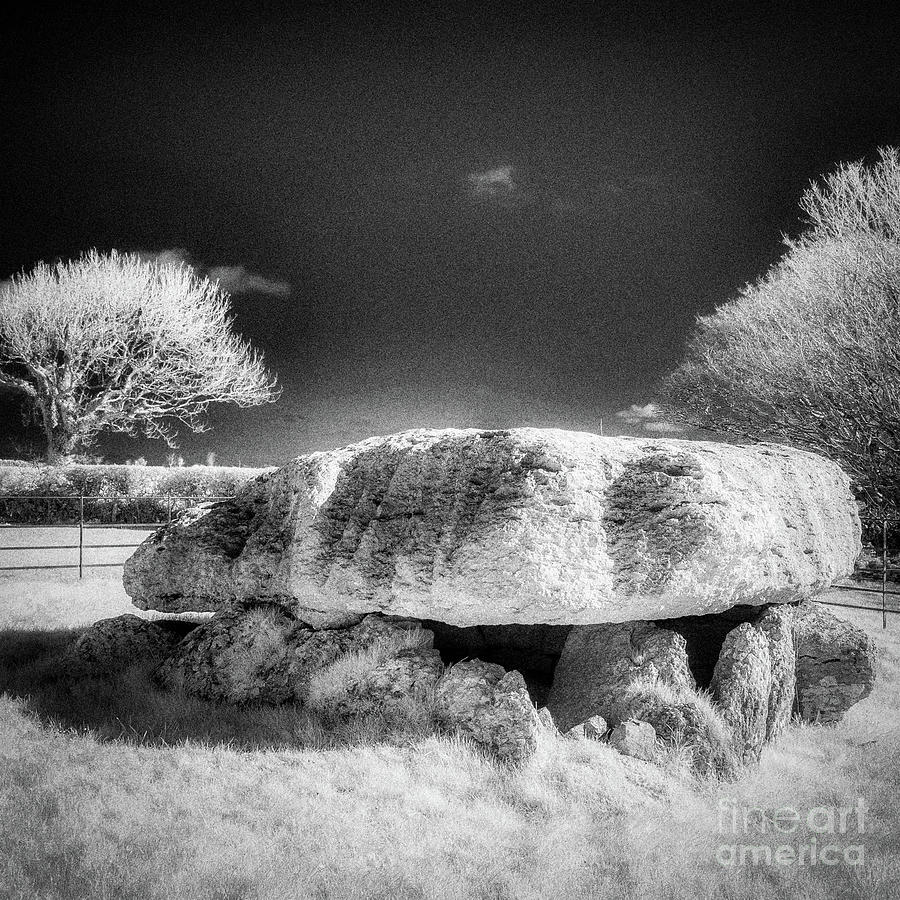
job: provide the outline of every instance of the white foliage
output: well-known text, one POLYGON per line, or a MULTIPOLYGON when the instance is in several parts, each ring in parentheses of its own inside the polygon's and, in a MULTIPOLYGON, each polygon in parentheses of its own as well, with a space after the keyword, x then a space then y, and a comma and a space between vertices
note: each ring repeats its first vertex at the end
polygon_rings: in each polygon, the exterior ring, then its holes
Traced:
POLYGON ((164 439, 171 445, 177 423, 196 431, 205 430, 205 414, 211 403, 232 402, 244 407, 274 400, 278 395, 259 354, 231 330, 228 295, 207 279, 197 278, 189 266, 143 260, 137 256, 93 251, 76 260, 51 266, 41 263, 32 272, 15 277, 0 294, 0 383, 16 388, 30 399, 50 443, 55 442, 57 450, 70 450, 75 444, 88 445, 98 432, 107 430, 164 439))

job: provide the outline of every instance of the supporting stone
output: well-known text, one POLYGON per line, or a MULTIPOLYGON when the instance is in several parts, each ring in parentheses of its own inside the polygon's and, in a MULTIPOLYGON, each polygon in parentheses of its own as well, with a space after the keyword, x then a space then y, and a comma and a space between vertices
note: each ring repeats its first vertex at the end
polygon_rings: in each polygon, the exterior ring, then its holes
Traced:
POLYGON ((817 603, 805 601, 794 610, 794 640, 796 648, 796 705, 798 713, 805 721, 829 724, 837 722, 850 707, 870 694, 875 683, 876 655, 875 644, 865 632, 833 614, 817 603))
POLYGON ((461 733, 504 761, 517 762, 523 760, 534 751, 541 723, 536 710, 532 704, 521 674, 515 671, 507 672, 501 666, 476 660, 459 663, 451 667, 436 686, 436 715, 444 727, 461 733))
POLYGON ((630 685, 639 678, 657 678, 677 686, 694 687, 694 682, 689 670, 685 639, 678 634, 648 622, 625 623, 572 627, 556 670, 547 704, 561 730, 565 731, 595 715, 600 715, 608 721, 617 722, 622 717, 621 700, 630 685))
POLYGON ((757 760, 765 741, 772 687, 772 667, 768 641, 762 632, 749 623, 744 623, 731 631, 726 638, 716 665, 711 688, 713 696, 721 709, 724 718, 734 733, 735 748, 745 761, 757 760))

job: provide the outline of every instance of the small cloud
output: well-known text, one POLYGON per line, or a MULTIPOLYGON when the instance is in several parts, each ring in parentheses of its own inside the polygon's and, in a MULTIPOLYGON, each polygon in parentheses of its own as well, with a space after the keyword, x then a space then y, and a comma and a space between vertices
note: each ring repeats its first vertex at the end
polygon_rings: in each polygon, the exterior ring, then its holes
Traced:
POLYGON ((657 417, 659 412, 658 405, 649 403, 642 406, 638 404, 633 404, 628 408, 617 412, 616 416, 624 420, 626 424, 642 424, 646 421, 651 420, 657 417))
POLYGON ((471 194, 475 199, 501 201, 500 202, 514 202, 523 198, 522 190, 515 178, 515 169, 508 164, 483 171, 469 174, 467 180, 471 194))
POLYGON ((271 296, 286 297, 291 294, 291 286, 284 280, 270 280, 261 275, 249 271, 243 266, 219 266, 208 269, 207 276, 211 281, 217 281, 222 289, 232 294, 251 293, 266 294, 271 296))
POLYGON ((617 412, 616 416, 628 425, 637 427, 648 433, 681 433, 685 431, 685 427, 677 423, 669 422, 661 417, 661 411, 657 404, 649 403, 643 405, 633 404, 628 408, 617 412))
POLYGON ((158 252, 148 251, 137 251, 135 255, 142 259, 166 265, 189 266, 198 277, 207 277, 210 281, 218 283, 221 289, 231 294, 261 294, 286 298, 291 292, 290 284, 282 280, 270 280, 259 274, 250 271, 243 265, 207 267, 195 261, 190 253, 185 248, 169 248, 158 252))

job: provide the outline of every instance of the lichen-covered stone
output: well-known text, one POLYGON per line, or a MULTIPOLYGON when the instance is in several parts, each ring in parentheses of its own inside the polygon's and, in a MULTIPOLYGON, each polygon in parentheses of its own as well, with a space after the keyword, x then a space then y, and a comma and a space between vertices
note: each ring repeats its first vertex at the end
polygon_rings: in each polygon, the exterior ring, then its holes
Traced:
POLYGON ((794 638, 796 650, 796 687, 797 709, 804 721, 827 724, 836 723, 851 706, 868 696, 875 684, 876 652, 875 644, 865 632, 813 602, 804 602, 794 609, 794 638))
POLYGON ((646 722, 631 720, 627 720, 615 726, 609 736, 608 743, 615 749, 622 754, 647 761, 654 761, 658 755, 656 736, 653 726, 646 722))
POLYGON ((165 686, 208 699, 232 702, 260 701, 274 703, 305 700, 311 676, 345 654, 371 646, 376 640, 409 635, 409 623, 395 624, 372 614, 351 627, 317 630, 311 629, 278 604, 237 605, 218 613, 186 636, 157 670, 156 679, 165 686))
POLYGON ((352 716, 369 714, 379 710, 390 711, 411 701, 424 701, 441 676, 444 668, 438 650, 421 648, 402 650, 377 665, 359 677, 351 680, 344 694, 339 696, 329 711, 342 716, 352 716))
POLYGON ((317 625, 347 624, 347 617, 373 611, 464 626, 483 624, 584 624, 660 619, 722 611, 738 603, 756 605, 794 601, 811 595, 852 569, 860 544, 860 524, 847 478, 835 464, 811 453, 774 445, 745 446, 652 438, 612 438, 561 430, 524 428, 505 431, 417 430, 301 457, 247 485, 234 500, 193 511, 149 537, 125 565, 125 588, 139 607, 174 611, 217 610, 238 600, 269 599, 289 607, 301 620, 317 625))
POLYGON ((772 682, 772 667, 768 640, 763 632, 749 623, 743 623, 731 631, 725 638, 713 676, 711 691, 734 735, 735 749, 745 762, 758 759, 766 737, 772 682))
POLYGON ((117 617, 100 620, 90 626, 70 645, 65 654, 64 663, 69 673, 104 675, 113 673, 133 664, 143 662, 156 663, 170 651, 175 641, 173 634, 161 626, 132 614, 126 614, 117 617))
POLYGON ((523 760, 533 752, 536 746, 537 733, 541 725, 537 712, 530 700, 524 680, 519 672, 513 670, 508 672, 500 665, 471 660, 458 663, 450 668, 437 684, 435 713, 440 723, 446 728, 454 730, 473 740, 502 760, 514 762, 523 760))
POLYGON ((689 669, 685 640, 681 635, 648 622, 636 622, 572 627, 556 669, 547 704, 561 730, 565 731, 595 715, 599 715, 610 721, 619 721, 619 702, 631 684, 641 678, 658 678, 675 686, 694 687, 694 681, 689 669))

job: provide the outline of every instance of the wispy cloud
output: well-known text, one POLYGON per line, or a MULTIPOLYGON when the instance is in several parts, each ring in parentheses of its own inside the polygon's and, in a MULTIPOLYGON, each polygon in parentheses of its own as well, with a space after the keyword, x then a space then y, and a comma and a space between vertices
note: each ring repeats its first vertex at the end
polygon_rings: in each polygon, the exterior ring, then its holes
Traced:
POLYGON ((611 205, 620 203, 624 193, 622 187, 608 180, 582 182, 577 179, 566 178, 559 170, 546 173, 531 173, 526 181, 518 167, 505 163, 486 170, 471 172, 465 176, 466 192, 470 199, 505 207, 525 206, 545 209, 557 215, 585 217, 609 211, 611 205))
POLYGON ((291 294, 291 285, 284 280, 270 280, 261 275, 249 271, 243 266, 219 266, 208 269, 207 276, 212 281, 217 281, 223 289, 233 294, 246 293, 255 293, 281 297, 285 297, 291 294))
POLYGON ((505 163, 487 169, 470 172, 463 177, 465 195, 470 199, 503 207, 524 207, 547 211, 562 218, 607 218, 633 208, 663 208, 675 212, 689 202, 694 203, 704 198, 704 192, 693 185, 682 183, 664 173, 647 175, 630 171, 618 171, 609 166, 599 166, 593 171, 575 171, 562 159, 557 165, 525 172, 520 166, 505 163))
POLYGON ((668 421, 662 417, 662 412, 656 403, 648 403, 643 405, 633 404, 626 409, 617 412, 616 416, 628 425, 649 433, 664 433, 675 434, 685 432, 685 427, 677 423, 668 421))
POLYGON ((221 289, 231 294, 256 294, 280 297, 290 296, 292 286, 286 281, 269 279, 257 273, 252 272, 242 265, 223 265, 208 267, 194 260, 191 254, 184 248, 169 248, 161 251, 137 251, 141 258, 165 264, 182 265, 190 267, 197 275, 218 283, 221 289))
POLYGON ((489 200, 507 204, 521 201, 525 199, 524 193, 516 178, 516 173, 514 167, 510 165, 503 165, 486 170, 470 173, 467 177, 467 182, 470 194, 473 198, 480 200, 489 200))

